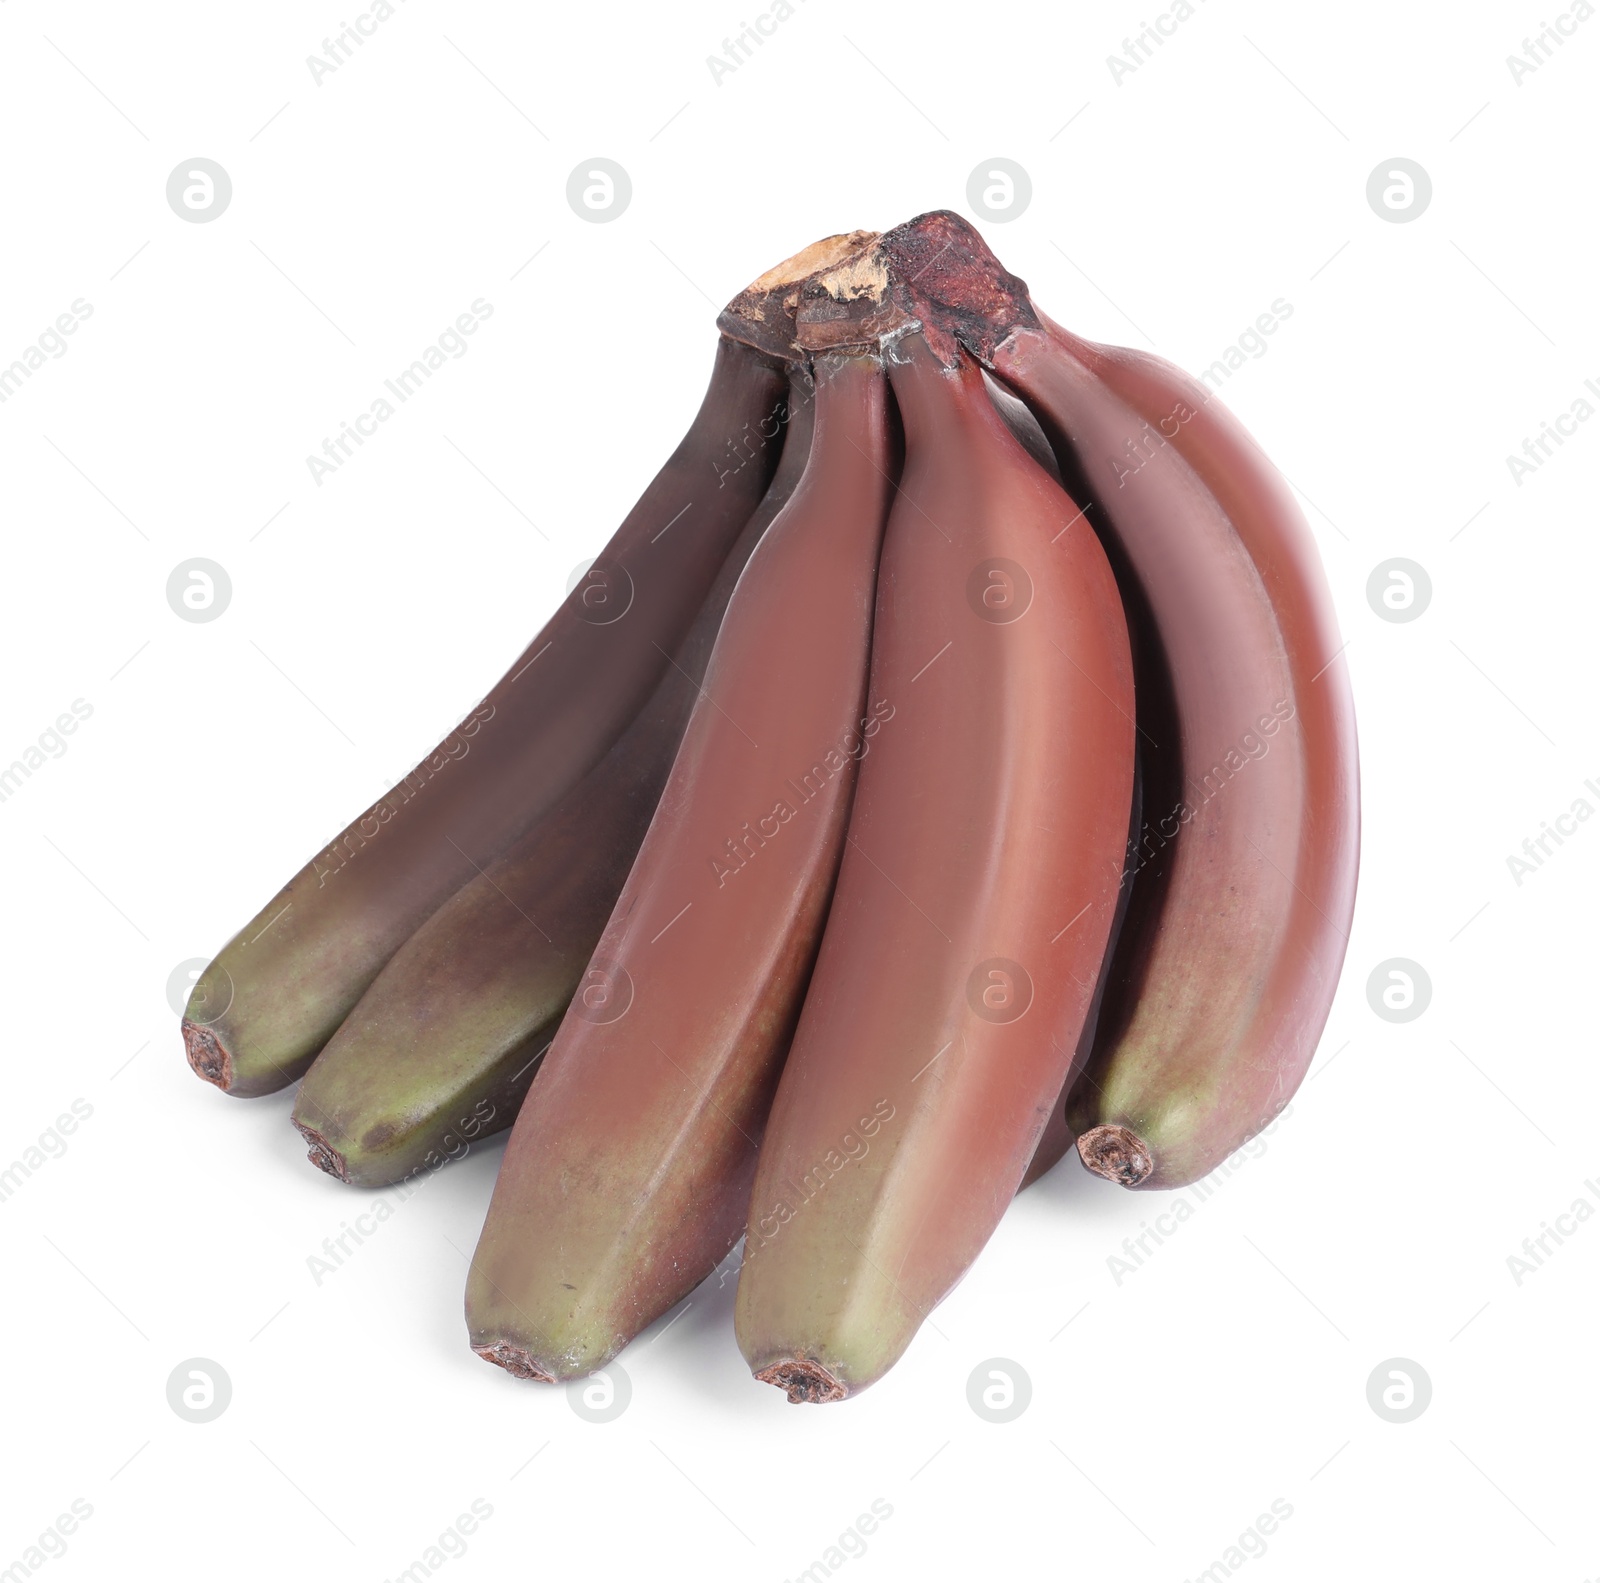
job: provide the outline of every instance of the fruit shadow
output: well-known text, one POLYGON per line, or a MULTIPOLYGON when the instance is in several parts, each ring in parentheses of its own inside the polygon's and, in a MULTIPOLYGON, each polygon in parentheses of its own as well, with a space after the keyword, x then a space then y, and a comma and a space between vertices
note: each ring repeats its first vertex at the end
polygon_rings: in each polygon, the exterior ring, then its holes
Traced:
MULTIPOLYGON (((624 1365, 634 1370, 648 1358, 652 1366, 668 1366, 679 1380, 691 1382, 704 1401, 745 1421, 781 1398, 775 1391, 752 1393, 749 1373, 735 1341, 733 1318, 743 1246, 743 1240, 689 1296, 644 1331, 620 1356, 624 1365)), ((1030 1212, 1042 1211, 1050 1221, 1069 1216, 1077 1228, 1121 1227, 1127 1218, 1127 1191, 1087 1171, 1073 1148, 1054 1167, 1018 1197, 1030 1212)))
POLYGON ((345 1184, 306 1165, 302 1147, 300 1168, 321 1180, 329 1197, 350 1220, 380 1211, 395 1227, 382 1233, 384 1246, 402 1250, 390 1275, 396 1310, 405 1312, 414 1345, 432 1354, 432 1366, 443 1366, 458 1385, 470 1389, 540 1391, 483 1362, 470 1351, 463 1311, 463 1300, 471 1258, 481 1231, 509 1134, 503 1132, 475 1142, 464 1155, 380 1188, 345 1184))
POLYGON ((742 1238, 721 1264, 682 1301, 639 1336, 623 1353, 621 1361, 631 1367, 644 1363, 669 1369, 679 1382, 688 1382, 706 1402, 745 1421, 768 1406, 767 1397, 776 1395, 765 1387, 752 1388, 751 1378, 734 1334, 734 1309, 744 1245, 742 1238))
POLYGON ((1042 1203, 1057 1211, 1070 1214, 1078 1221, 1115 1221, 1127 1197, 1127 1190, 1089 1171, 1084 1167, 1075 1147, 1071 1147, 1045 1175, 1029 1186, 1019 1198, 1031 1205, 1042 1203))
POLYGON ((297 1083, 270 1094, 244 1099, 226 1097, 224 1101, 233 1113, 228 1119, 234 1124, 230 1140, 251 1157, 248 1163, 253 1167, 270 1164, 273 1169, 282 1169, 300 1177, 308 1168, 306 1143, 290 1121, 299 1087, 297 1083))

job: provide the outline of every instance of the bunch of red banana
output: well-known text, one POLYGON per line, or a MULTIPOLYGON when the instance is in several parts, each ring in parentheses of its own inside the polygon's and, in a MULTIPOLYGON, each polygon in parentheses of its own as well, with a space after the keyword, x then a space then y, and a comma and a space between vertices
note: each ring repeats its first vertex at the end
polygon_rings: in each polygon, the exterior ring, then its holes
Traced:
POLYGON ((1331 1005, 1353 906, 1358 832, 1354 719, 1340 644, 1309 531, 1273 467, 1208 392, 1157 358, 1080 341, 1041 316, 969 225, 937 212, 886 233, 830 237, 763 276, 724 310, 714 378, 694 426, 578 587, 478 709, 421 765, 306 866, 200 977, 183 1025, 191 1065, 228 1093, 260 1095, 303 1077, 294 1115, 315 1164, 350 1184, 390 1184, 515 1121, 467 1286, 467 1324, 475 1351, 520 1377, 557 1382, 596 1371, 746 1241, 736 1307, 737 1338, 755 1374, 799 1401, 837 1401, 878 1380, 976 1258, 1013 1196, 1076 1144, 1084 1165, 1127 1186, 1176 1187, 1201 1177, 1278 1114, 1304 1075, 1331 1005))

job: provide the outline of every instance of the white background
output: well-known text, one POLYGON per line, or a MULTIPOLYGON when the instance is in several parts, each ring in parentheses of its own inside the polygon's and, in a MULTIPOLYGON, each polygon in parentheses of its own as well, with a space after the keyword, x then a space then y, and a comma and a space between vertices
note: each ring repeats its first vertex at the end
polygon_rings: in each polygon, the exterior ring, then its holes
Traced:
POLYGON ((396 1578, 476 1498, 493 1510, 445 1576, 784 1579, 800 1575, 877 1498, 892 1507, 848 1579, 1018 1575, 1195 1579, 1277 1498, 1293 1507, 1247 1577, 1586 1578, 1600 1573, 1592 1443, 1600 1216, 1517 1283, 1506 1258, 1580 1196, 1600 1205, 1592 908, 1600 828, 1586 824, 1519 886, 1505 860, 1600 777, 1593 694, 1596 422, 1519 485, 1505 457, 1599 381, 1591 156, 1600 19, 1517 84, 1506 59, 1548 13, 1526 5, 1349 3, 1334 10, 1208 0, 1119 85, 1106 59, 1153 11, 1124 3, 938 10, 798 0, 756 56, 716 84, 705 60, 761 0, 587 9, 403 0, 356 56, 316 85, 305 61, 351 12, 329 5, 76 7, 12 0, 0 7, 0 364, 83 297, 94 314, 0 410, 0 519, 4 525, 0 764, 20 755, 78 698, 93 714, 0 808, 8 1023, 0 1165, 20 1157, 76 1098, 93 1114, 0 1205, 6 1367, 0 1570, 78 1497, 93 1508, 45 1577, 302 1575, 396 1578), (1051 314, 1087 336, 1149 348, 1198 373, 1281 296, 1294 312, 1222 392, 1302 494, 1337 600, 1359 707, 1364 799, 1362 883, 1346 975, 1316 1064, 1289 1117, 1141 1267, 1117 1282, 1106 1261, 1168 1201, 1088 1178, 1071 1158, 1025 1196, 892 1374, 852 1404, 802 1410, 749 1379, 731 1333, 731 1279, 626 1351, 632 1403, 609 1424, 580 1420, 562 1391, 519 1384, 467 1351, 460 1294, 501 1143, 431 1178, 320 1286, 306 1263, 367 1199, 310 1168, 287 1120, 293 1094, 234 1102, 185 1067, 166 983, 179 963, 210 956, 298 865, 458 721, 530 637, 686 428, 709 372, 714 306, 813 237, 966 203, 968 174, 1000 155, 1031 174, 1027 212, 984 231, 1051 314), (320 488, 304 460, 479 296, 495 309, 469 348, 320 488), (612 224, 583 223, 565 201, 568 173, 598 155, 631 173, 633 202, 612 224), (165 602, 168 573, 196 555, 226 567, 233 602, 214 623, 181 622, 165 602), (1424 1016, 1393 1026, 1369 1008, 1367 975, 1391 956, 1421 963, 1434 989, 1424 1016), (1433 603, 1412 623, 1381 621, 1365 596, 1369 573, 1396 555, 1427 568, 1433 603), (1366 201, 1368 173, 1398 155, 1428 170, 1432 204, 1411 223, 1384 223, 1366 201), (213 1423, 186 1423, 166 1403, 168 1374, 193 1356, 221 1364, 234 1395, 213 1423), (232 176, 227 213, 186 225, 165 202, 168 173, 198 155, 232 176), (996 1356, 1027 1371, 1031 1406, 1004 1425, 968 1408, 968 1375, 996 1356), (1368 1406, 1368 1375, 1398 1356, 1431 1378, 1428 1410, 1396 1425, 1368 1406))

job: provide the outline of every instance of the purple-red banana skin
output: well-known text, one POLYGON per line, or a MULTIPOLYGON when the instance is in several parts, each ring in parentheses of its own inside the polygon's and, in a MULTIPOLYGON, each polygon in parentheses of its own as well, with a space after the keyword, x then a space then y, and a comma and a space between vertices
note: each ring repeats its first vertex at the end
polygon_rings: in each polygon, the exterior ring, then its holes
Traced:
POLYGON ((950 368, 916 329, 890 330, 891 379, 906 432, 906 464, 884 544, 870 690, 896 710, 861 769, 845 854, 821 950, 769 1121, 752 1197, 735 1316, 739 1344, 754 1373, 799 1401, 836 1401, 870 1386, 897 1360, 926 1316, 971 1265, 1017 1190, 1072 1061, 1118 899, 1134 766, 1132 673, 1125 625, 1110 566, 1078 508, 1015 441, 986 395, 978 365, 960 353, 950 368))
POLYGON ((1359 843, 1358 771, 1354 711, 1343 651, 1315 544, 1289 489, 1256 444, 1206 388, 1155 356, 1082 341, 1046 319, 965 220, 940 210, 887 233, 881 244, 904 278, 916 280, 923 317, 966 346, 1028 403, 1052 440, 1069 487, 1079 490, 1116 571, 1129 618, 1135 661, 1146 814, 1127 919, 1117 944, 1090 1061, 1069 1100, 1067 1117, 1088 1166, 1129 1186, 1177 1187, 1206 1174, 1281 1111, 1304 1075, 1325 1022, 1342 965, 1354 903, 1359 843))
POLYGON ((440 907, 387 963, 308 1071, 296 1097, 293 1120, 308 1141, 312 1163, 351 1184, 377 1188, 459 1156, 474 1142, 510 1126, 601 935, 650 823, 692 711, 726 607, 748 558, 797 485, 809 450, 813 406, 810 374, 797 369, 791 377, 781 462, 767 494, 736 542, 694 624, 645 708, 596 767, 509 850, 440 907))
POLYGON ((1171 706, 1140 717, 1163 800, 1148 799, 1128 917, 1118 942, 1092 1054, 1066 1108, 1086 1165, 1130 1186, 1173 1189, 1203 1177, 1274 1118, 1292 1097, 1313 1057, 1339 979, 1354 905, 1359 841, 1358 766, 1353 701, 1330 597, 1309 530, 1287 487, 1248 435, 1206 389, 1155 357, 1083 342, 1045 320, 1039 330, 1019 329, 995 351, 995 370, 1024 396, 1088 485, 1099 527, 1138 586, 1144 613, 1137 642, 1160 650, 1171 706))
POLYGON ((1129 828, 1118 898, 1092 1001, 1083 1025, 1073 1062, 1019 1189, 1019 1193, 1046 1175, 1073 1147, 1076 1137, 1066 1117, 1066 1100, 1093 1047, 1118 942, 1132 896, 1143 807, 1143 776, 1139 756, 1136 752, 1129 828))
POLYGON ((196 1073, 236 1097, 267 1094, 299 1078, 389 958, 433 911, 521 834, 599 761, 649 698, 745 523, 759 504, 777 462, 776 432, 787 379, 774 359, 724 335, 719 340, 710 386, 690 430, 586 575, 482 703, 423 763, 313 858, 221 951, 197 981, 182 1023, 186 1052, 196 1073))
POLYGON ((814 441, 801 485, 751 558, 727 612, 697 706, 654 819, 595 957, 515 1124, 468 1280, 466 1315, 472 1348, 519 1377, 559 1381, 592 1372, 713 1270, 741 1235, 758 1141, 819 938, 840 855, 856 767, 894 725, 875 714, 866 687, 877 561, 893 476, 886 380, 876 357, 818 358, 814 441))

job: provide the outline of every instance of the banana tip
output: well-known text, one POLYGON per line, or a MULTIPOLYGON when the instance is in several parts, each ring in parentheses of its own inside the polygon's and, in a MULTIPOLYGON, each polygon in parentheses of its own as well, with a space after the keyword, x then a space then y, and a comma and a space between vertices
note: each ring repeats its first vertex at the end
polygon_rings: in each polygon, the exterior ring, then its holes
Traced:
POLYGON ((308 1145, 307 1157, 312 1164, 342 1182, 348 1183, 352 1180, 344 1156, 316 1129, 297 1120, 293 1123, 308 1145))
POLYGON ((186 1018, 182 1022, 181 1031, 188 1063, 199 1077, 227 1092, 233 1087, 233 1064, 229 1052, 210 1028, 192 1022, 186 1018))
POLYGON ((791 1404, 832 1402, 844 1399, 848 1394, 847 1388, 835 1375, 818 1363, 803 1359, 787 1359, 755 1372, 755 1378, 785 1391, 791 1404))
POLYGON ((473 1351, 482 1359, 503 1369, 518 1379, 532 1380, 547 1384, 555 1383, 555 1376, 539 1366, 530 1353, 524 1348, 510 1342, 498 1342, 474 1347, 473 1351))
POLYGON ((1102 1125, 1091 1129, 1078 1137, 1077 1146, 1081 1160, 1087 1169, 1125 1187, 1136 1187, 1152 1174, 1154 1163, 1150 1149, 1136 1133, 1121 1125, 1102 1125))

